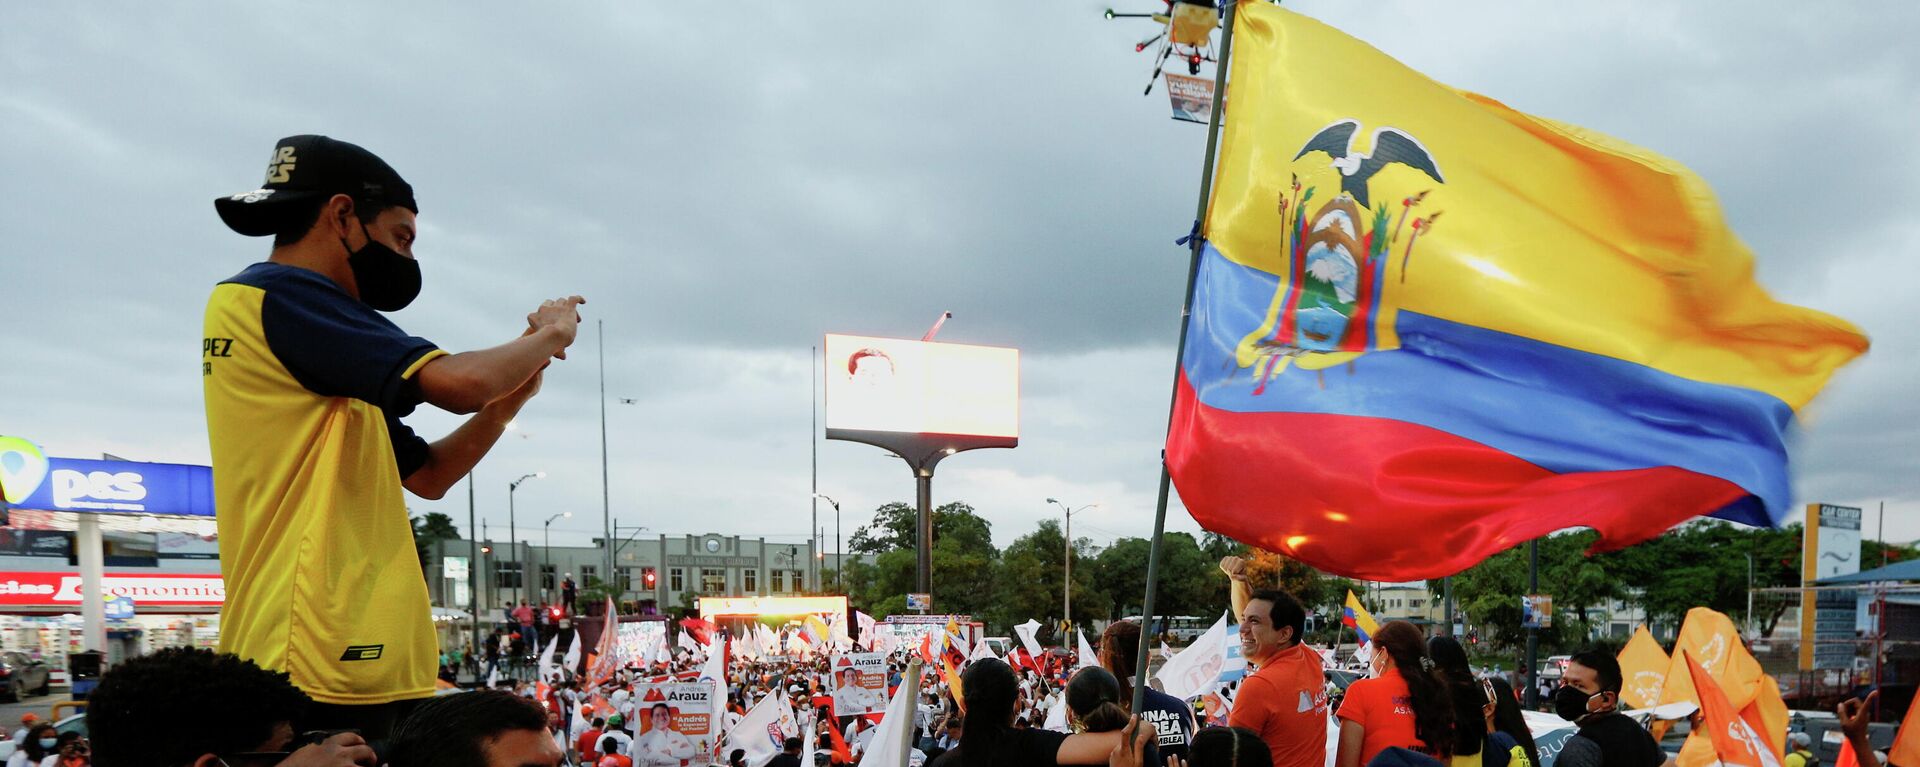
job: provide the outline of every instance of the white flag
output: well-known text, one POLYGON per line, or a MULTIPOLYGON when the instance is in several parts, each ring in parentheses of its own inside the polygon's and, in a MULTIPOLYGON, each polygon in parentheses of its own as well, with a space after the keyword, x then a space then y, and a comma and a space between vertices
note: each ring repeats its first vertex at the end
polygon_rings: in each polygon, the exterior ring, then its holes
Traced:
POLYGON ((1030 619, 1025 623, 1014 627, 1015 632, 1024 648, 1031 657, 1038 661, 1042 656, 1042 649, 1036 639, 1036 633, 1041 625, 1037 621, 1030 619))
POLYGON ((687 631, 680 631, 677 637, 676 644, 679 648, 687 650, 690 653, 701 652, 702 648, 698 645, 687 631))
POLYGON ((922 665, 916 660, 911 666, 886 707, 882 720, 876 728, 867 748, 859 759, 858 767, 897 767, 908 762, 907 758, 912 747, 909 741, 912 736, 915 700, 919 686, 918 674, 922 665))
POLYGON ((1163 639, 1160 644, 1160 651, 1162 658, 1170 659, 1176 654, 1171 648, 1163 639))
POLYGON ((1225 614, 1202 635, 1164 664, 1154 678, 1159 681, 1164 692, 1177 698, 1187 699, 1210 692, 1217 688, 1220 675, 1225 664, 1227 637, 1227 617, 1225 614))
POLYGON ((577 629, 571 639, 563 661, 565 668, 569 674, 580 674, 581 649, 582 641, 577 629))
POLYGON ((740 749, 745 751, 745 763, 751 767, 761 767, 782 751, 785 738, 800 735, 799 721, 785 695, 777 692, 767 695, 731 728, 726 733, 725 750, 740 749))
POLYGON ((1076 671, 1082 668, 1099 665, 1097 654, 1082 633, 1076 628, 1076 634, 1078 642, 1078 663, 1075 669, 1076 671))
POLYGON ((855 622, 858 627, 861 641, 866 644, 867 651, 881 651, 873 644, 877 621, 863 612, 855 611, 855 622))
POLYGON ((1067 733, 1072 732, 1068 721, 1067 708, 1063 694, 1056 693, 1048 698, 1049 708, 1042 729, 1056 732, 1067 733))
POLYGON ((989 644, 983 640, 976 645, 971 653, 966 659, 966 663, 970 664, 974 661, 986 659, 997 659, 997 655, 992 650, 989 644))
POLYGON ((556 633, 547 646, 541 651, 537 660, 537 678, 542 681, 552 681, 556 675, 553 657, 557 648, 557 643, 560 636, 556 633))

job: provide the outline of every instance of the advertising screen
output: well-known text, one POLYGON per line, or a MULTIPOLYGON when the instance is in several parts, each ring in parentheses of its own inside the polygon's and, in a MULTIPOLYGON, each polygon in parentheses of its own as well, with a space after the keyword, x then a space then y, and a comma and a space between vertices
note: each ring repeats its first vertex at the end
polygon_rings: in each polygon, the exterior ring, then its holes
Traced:
POLYGON ((1018 349, 828 334, 825 341, 825 379, 826 427, 831 438, 835 431, 962 435, 1018 439, 1018 349))

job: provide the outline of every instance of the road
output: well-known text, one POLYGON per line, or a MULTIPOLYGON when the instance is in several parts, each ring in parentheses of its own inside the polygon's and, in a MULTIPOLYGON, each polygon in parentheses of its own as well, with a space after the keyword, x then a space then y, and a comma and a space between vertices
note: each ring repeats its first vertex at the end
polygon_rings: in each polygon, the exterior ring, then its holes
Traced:
MULTIPOLYGON (((63 690, 57 690, 51 694, 44 696, 29 696, 18 702, 0 703, 0 725, 10 737, 13 730, 19 728, 22 714, 33 713, 45 721, 50 715, 54 703, 70 700, 70 696, 63 690)), ((69 711, 64 713, 70 714, 75 712, 69 711)))

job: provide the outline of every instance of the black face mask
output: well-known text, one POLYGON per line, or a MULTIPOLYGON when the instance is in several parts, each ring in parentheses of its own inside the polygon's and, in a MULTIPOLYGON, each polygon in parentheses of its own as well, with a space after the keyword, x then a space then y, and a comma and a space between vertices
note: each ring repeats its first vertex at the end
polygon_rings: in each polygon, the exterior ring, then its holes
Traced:
POLYGON ((1578 689, 1568 686, 1563 686, 1554 692, 1552 699, 1556 714, 1565 720, 1574 721, 1588 714, 1587 704, 1593 696, 1578 689))
POLYGON ((411 303, 421 291, 421 274, 417 261, 400 254, 384 244, 372 238, 361 221, 367 244, 358 251, 353 251, 342 237, 342 246, 348 250, 348 263, 358 286, 361 301, 376 310, 386 312, 398 311, 411 303))

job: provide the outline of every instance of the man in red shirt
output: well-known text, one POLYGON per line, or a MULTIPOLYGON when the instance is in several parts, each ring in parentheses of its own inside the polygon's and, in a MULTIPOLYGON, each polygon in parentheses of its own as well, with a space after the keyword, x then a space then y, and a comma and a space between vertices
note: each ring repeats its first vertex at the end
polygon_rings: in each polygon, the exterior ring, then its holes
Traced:
POLYGON ((604 719, 596 717, 590 722, 590 727, 582 732, 576 740, 575 749, 578 755, 580 765, 597 765, 600 758, 598 748, 604 726, 604 719))
POLYGON ((1277 590, 1250 591, 1242 559, 1228 556, 1220 565, 1232 580, 1232 598, 1239 621, 1239 640, 1245 661, 1258 669, 1242 681, 1229 717, 1230 726, 1248 728, 1268 745, 1275 767, 1322 767, 1326 762, 1328 703, 1320 654, 1302 643, 1306 611, 1294 597, 1277 590))

